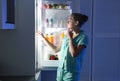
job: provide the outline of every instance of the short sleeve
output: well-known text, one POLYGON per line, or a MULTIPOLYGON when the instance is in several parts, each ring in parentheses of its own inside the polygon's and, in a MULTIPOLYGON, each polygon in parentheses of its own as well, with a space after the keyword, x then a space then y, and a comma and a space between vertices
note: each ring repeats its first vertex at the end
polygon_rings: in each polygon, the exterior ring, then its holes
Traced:
POLYGON ((80 39, 79 40, 78 45, 85 45, 86 48, 87 44, 87 36, 86 35, 82 35, 80 39))

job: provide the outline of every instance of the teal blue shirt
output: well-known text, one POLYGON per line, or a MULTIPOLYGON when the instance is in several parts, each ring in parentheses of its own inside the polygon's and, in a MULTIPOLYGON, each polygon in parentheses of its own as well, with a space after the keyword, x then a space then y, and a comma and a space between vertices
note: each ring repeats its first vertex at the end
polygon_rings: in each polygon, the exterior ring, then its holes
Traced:
MULTIPOLYGON (((63 70, 74 72, 80 72, 81 66, 83 61, 84 51, 85 50, 84 48, 82 52, 80 52, 80 54, 76 57, 72 57, 69 51, 69 40, 67 36, 65 36, 62 42, 62 46, 60 52, 60 59, 58 68, 65 69, 63 70)), ((82 32, 78 34, 73 40, 73 42, 74 46, 83 45, 85 45, 86 47, 87 41, 87 36, 82 32)))

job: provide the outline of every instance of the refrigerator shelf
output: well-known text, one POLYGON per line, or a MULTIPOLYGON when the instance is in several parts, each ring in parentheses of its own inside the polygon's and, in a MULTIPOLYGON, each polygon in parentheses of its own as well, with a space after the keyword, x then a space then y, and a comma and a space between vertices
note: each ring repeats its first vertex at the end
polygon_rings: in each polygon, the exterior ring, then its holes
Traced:
POLYGON ((60 3, 64 3, 65 5, 65 3, 69 4, 73 1, 69 0, 44 0, 43 3, 55 3, 53 4, 57 3, 55 4, 60 3))
POLYGON ((46 61, 42 61, 41 64, 42 67, 58 67, 59 60, 50 60, 46 61))
POLYGON ((61 11, 66 12, 71 11, 71 9, 43 9, 47 12, 57 12, 61 11))
POLYGON ((71 10, 70 8, 68 9, 44 9, 42 10, 47 10, 48 11, 49 10, 53 11, 54 10, 58 10, 62 11, 71 10))

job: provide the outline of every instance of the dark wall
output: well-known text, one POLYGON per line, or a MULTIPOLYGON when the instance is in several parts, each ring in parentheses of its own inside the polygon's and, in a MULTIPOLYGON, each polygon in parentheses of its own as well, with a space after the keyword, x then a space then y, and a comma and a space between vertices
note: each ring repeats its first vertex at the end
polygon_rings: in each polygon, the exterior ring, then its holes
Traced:
POLYGON ((120 81, 120 62, 119 64, 120 58, 119 60, 120 54, 120 15, 119 17, 120 11, 120 4, 119 6, 120 0, 94 0, 93 15, 93 52, 92 57, 93 55, 92 64, 92 73, 93 81, 120 81))
MULTIPOLYGON (((17 7, 16 16, 16 21, 15 25, 16 29, 10 30, 0 30, 0 76, 33 76, 34 78, 35 70, 35 49, 34 30, 34 1, 32 0, 17 0, 16 3, 16 9, 17 7), (29 1, 29 5, 28 3, 29 1)), ((0 14, 1 16, 1 12, 0 14)))

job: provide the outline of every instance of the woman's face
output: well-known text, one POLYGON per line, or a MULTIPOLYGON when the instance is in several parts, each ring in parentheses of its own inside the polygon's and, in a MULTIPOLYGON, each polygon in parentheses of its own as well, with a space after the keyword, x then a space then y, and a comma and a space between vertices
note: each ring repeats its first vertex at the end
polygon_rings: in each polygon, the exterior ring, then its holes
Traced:
POLYGON ((67 28, 69 29, 73 28, 72 29, 76 26, 75 23, 73 16, 70 16, 67 21, 67 28))

